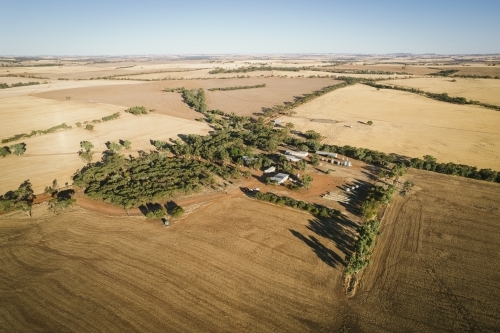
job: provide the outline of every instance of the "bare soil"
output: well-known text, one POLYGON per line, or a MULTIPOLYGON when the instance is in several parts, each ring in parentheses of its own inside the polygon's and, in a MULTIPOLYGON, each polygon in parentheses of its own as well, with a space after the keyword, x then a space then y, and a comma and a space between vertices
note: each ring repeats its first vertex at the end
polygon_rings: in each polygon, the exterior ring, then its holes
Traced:
POLYGON ((500 326, 500 280, 498 276, 500 265, 500 184, 495 184, 442 175, 423 171, 411 170, 408 178, 416 184, 416 191, 410 196, 396 198, 387 211, 381 227, 382 234, 378 237, 372 264, 366 269, 355 297, 349 300, 351 311, 357 314, 356 318, 352 317, 348 325, 356 332, 496 332, 500 326))
POLYGON ((110 218, 88 212, 79 208, 55 216, 46 211, 46 205, 41 204, 34 213, 38 218, 31 219, 20 214, 0 217, 0 255, 3 259, 0 295, 6 302, 0 303, 1 331, 52 332, 59 331, 100 332, 118 331, 181 332, 253 332, 257 331, 292 332, 336 332, 342 325, 340 288, 344 254, 351 238, 352 226, 316 220, 308 214, 243 198, 232 198, 208 206, 167 228, 156 222, 149 222, 136 218, 110 218))

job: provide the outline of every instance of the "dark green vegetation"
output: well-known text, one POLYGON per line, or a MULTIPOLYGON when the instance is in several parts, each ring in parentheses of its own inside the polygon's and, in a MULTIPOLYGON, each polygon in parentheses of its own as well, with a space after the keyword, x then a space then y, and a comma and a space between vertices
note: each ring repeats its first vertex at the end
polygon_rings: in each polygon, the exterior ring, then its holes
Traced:
POLYGON ((274 71, 272 70, 281 71, 288 71, 297 72, 301 70, 301 69, 305 69, 308 67, 282 67, 262 66, 250 66, 246 67, 241 67, 234 69, 227 69, 219 67, 217 67, 209 72, 209 74, 230 73, 244 73, 256 71, 274 71))
POLYGON ((365 200, 361 206, 361 210, 364 217, 371 219, 376 217, 378 211, 382 206, 391 202, 393 197, 397 190, 397 189, 394 185, 390 185, 386 187, 380 186, 373 186, 370 190, 368 195, 365 200))
POLYGON ((57 197, 52 199, 51 199, 48 204, 49 204, 48 210, 54 212, 52 213, 57 214, 71 207, 76 203, 76 199, 68 198, 63 198, 57 197))
POLYGON ((9 191, 3 195, 0 196, 0 212, 8 212, 16 210, 20 210, 28 212, 30 211, 31 205, 35 197, 33 193, 32 186, 28 179, 19 186, 17 190, 9 191))
POLYGON ((34 85, 38 85, 41 83, 39 82, 35 82, 29 81, 31 82, 21 83, 23 82, 15 83, 14 83, 9 86, 9 85, 4 83, 0 84, 0 89, 12 88, 16 87, 27 86, 34 85))
POLYGON ((82 148, 79 152, 79 156, 86 162, 91 162, 93 158, 93 152, 90 150, 95 147, 94 146, 91 142, 87 141, 82 141, 80 144, 81 148, 82 148))
POLYGON ((375 245, 375 238, 380 234, 379 230, 380 224, 377 220, 370 220, 358 228, 358 238, 355 245, 354 252, 349 256, 347 260, 346 273, 352 275, 357 273, 365 268, 369 265, 373 249, 375 245))
POLYGON ((197 111, 201 113, 204 113, 207 109, 205 95, 203 88, 197 89, 188 90, 181 87, 180 91, 183 97, 184 102, 192 108, 197 111))
POLYGON ((107 121, 118 119, 120 117, 120 113, 118 112, 108 116, 102 117, 102 121, 106 122, 107 121))
POLYGON ((40 135, 47 134, 55 132, 59 130, 63 130, 70 129, 73 127, 67 125, 66 123, 62 123, 61 125, 54 126, 46 130, 32 130, 30 134, 24 134, 26 133, 21 134, 17 134, 11 137, 6 139, 2 139, 2 143, 7 143, 12 141, 16 141, 22 138, 29 138, 36 135, 40 135))
POLYGON ((259 200, 268 202, 282 206, 287 206, 296 209, 307 211, 313 215, 320 217, 339 217, 341 213, 337 210, 322 205, 309 203, 284 196, 279 196, 275 194, 271 193, 267 193, 257 192, 254 197, 254 198, 259 200))
POLYGON ((247 86, 237 86, 229 87, 215 88, 211 88, 207 90, 211 91, 224 91, 237 90, 246 89, 261 88, 266 87, 266 84, 257 84, 259 85, 247 86))
POLYGON ((26 150, 26 145, 23 141, 23 143, 19 143, 9 146, 0 147, 0 157, 5 157, 10 154, 13 154, 18 156, 23 155, 26 150))
POLYGON ((87 124, 85 127, 86 130, 92 131, 94 129, 94 125, 92 124, 87 124))
POLYGON ((125 110, 125 112, 127 112, 135 115, 148 114, 148 112, 144 106, 135 106, 125 110))
POLYGON ((94 199, 99 199, 126 209, 157 201, 180 194, 187 194, 200 191, 204 186, 208 186, 214 182, 213 174, 218 168, 202 161, 168 157, 161 153, 151 152, 150 154, 144 153, 138 158, 128 158, 116 153, 109 153, 103 154, 102 161, 88 165, 74 175, 73 179, 75 185, 85 189, 85 194, 94 199))
POLYGON ((500 111, 500 106, 490 104, 472 100, 468 100, 463 97, 451 97, 446 93, 436 93, 426 92, 419 89, 413 88, 409 88, 400 86, 379 84, 372 81, 366 81, 361 83, 380 89, 390 89, 403 91, 418 94, 433 99, 441 101, 456 104, 467 105, 476 105, 484 107, 498 111, 500 111))
MULTIPOLYGON (((459 71, 460 70, 451 69, 449 70, 440 70, 439 72, 431 73, 428 75, 437 76, 441 76, 446 77, 459 71)), ((436 68, 430 68, 433 69, 438 69, 436 68)))
POLYGON ((179 218, 183 215, 185 211, 184 210, 181 206, 177 206, 173 208, 170 214, 173 218, 179 218))
POLYGON ((392 75, 396 74, 405 75, 412 75, 411 73, 403 72, 380 71, 374 70, 345 69, 330 69, 318 67, 310 67, 306 66, 298 67, 280 67, 266 66, 263 65, 259 66, 255 66, 241 67, 234 69, 228 69, 217 67, 211 71, 209 71, 209 74, 230 73, 244 73, 258 71, 283 71, 298 72, 302 70, 317 71, 333 73, 360 74, 392 75))

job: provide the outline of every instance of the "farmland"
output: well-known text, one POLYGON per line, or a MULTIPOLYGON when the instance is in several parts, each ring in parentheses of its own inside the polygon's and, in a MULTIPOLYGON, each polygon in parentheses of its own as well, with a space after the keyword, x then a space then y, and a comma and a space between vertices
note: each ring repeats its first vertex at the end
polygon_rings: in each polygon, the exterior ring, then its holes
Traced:
POLYGON ((445 162, 452 162, 496 169, 500 169, 500 159, 496 147, 500 146, 500 136, 496 125, 500 123, 500 112, 474 106, 456 105, 438 101, 406 92, 387 90, 379 90, 363 85, 357 85, 337 90, 297 108, 295 117, 281 117, 283 122, 293 122, 298 130, 304 131, 310 128, 324 134, 324 142, 329 144, 358 146, 410 156, 419 157, 429 154, 445 162), (323 123, 311 122, 310 119, 329 119, 338 123, 323 123), (370 120, 375 123, 372 127, 365 123, 370 120), (345 127, 352 124, 352 128, 345 127))
POLYGON ((477 56, 471 66, 459 66, 462 57, 433 55, 381 57, 375 55, 233 56, 193 59, 189 57, 113 57, 81 60, 74 58, 29 60, 12 63, 0 60, 0 83, 39 81, 47 84, 0 89, 0 148, 4 157, 0 157, 0 256, 1 260, 0 299, 0 331, 67 332, 147 331, 152 332, 404 332, 494 331, 500 327, 499 231, 500 172, 500 112, 477 105, 454 104, 403 91, 370 87, 366 79, 500 105, 500 80, 434 76, 428 74, 457 67, 494 75, 499 68, 476 63, 492 59, 477 56), (359 255, 362 235, 358 227, 369 224, 364 204, 373 198, 371 188, 391 191, 395 198, 374 205, 372 215, 381 219, 380 235, 374 230, 372 262, 360 271, 351 269, 352 255, 359 255), (310 151, 305 159, 291 162, 284 153, 288 150, 310 151), (279 172, 290 176, 284 185, 275 184, 267 178, 279 172), (321 150, 339 153, 334 162, 311 152, 321 150), (88 165, 79 155, 79 150, 85 148, 95 163, 88 165), (11 212, 7 203, 18 194, 22 203, 11 212), (33 192, 14 189, 29 179, 33 192), (25 143, 25 153, 16 155, 15 144, 25 143), (464 168, 439 164, 435 161, 467 164, 464 168), (65 201, 69 205, 57 212, 54 204, 65 201), (370 72, 403 72, 412 74, 365 74, 370 72), (182 207, 182 214, 174 216, 172 208, 182 207), (244 72, 246 67, 271 69, 244 72), (339 166, 347 158, 352 166, 339 166), (325 70, 352 71, 337 74, 325 70), (159 214, 151 218, 154 206, 159 214), (263 171, 274 166, 277 172, 263 171))
POLYGON ((468 99, 476 100, 495 105, 500 105, 500 80, 482 79, 447 78, 446 78, 421 78, 417 79, 411 79, 387 81, 385 83, 401 86, 415 88, 428 92, 437 93, 447 93, 451 96, 464 97, 468 99))
POLYGON ((500 320, 500 281, 498 277, 500 242, 499 222, 500 218, 500 186, 413 170, 408 177, 419 187, 412 196, 404 197, 398 196, 388 209, 381 228, 382 233, 373 258, 373 264, 366 270, 356 297, 350 303, 353 312, 358 313, 358 317, 352 321, 352 326, 361 331, 383 332, 392 331, 465 331, 494 332, 498 327, 500 320))
POLYGON ((271 206, 242 198, 213 203, 169 228, 135 219, 111 218, 90 214, 80 209, 58 216, 46 215, 43 205, 33 214, 40 216, 35 224, 21 215, 0 219, 2 240, 0 251, 3 260, 1 297, 10 301, 0 304, 1 330, 60 331, 99 331, 135 330, 183 332, 190 331, 272 331, 291 332, 310 331, 323 332, 341 324, 341 319, 337 314, 340 304, 337 291, 341 288, 342 265, 338 264, 325 265, 308 244, 314 244, 333 258, 343 257, 341 246, 307 228, 317 222, 308 214, 271 206), (107 313, 99 317, 95 313, 107 313))

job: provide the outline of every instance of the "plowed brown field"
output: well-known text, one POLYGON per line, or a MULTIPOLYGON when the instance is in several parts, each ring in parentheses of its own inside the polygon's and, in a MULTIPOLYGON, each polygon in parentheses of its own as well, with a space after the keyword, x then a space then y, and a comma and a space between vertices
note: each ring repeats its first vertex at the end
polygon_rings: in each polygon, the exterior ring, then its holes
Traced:
POLYGON ((372 264, 365 272, 356 296, 350 301, 351 311, 358 314, 350 326, 361 332, 497 332, 500 324, 500 185, 412 170, 408 177, 419 187, 413 195, 406 197, 398 196, 390 206, 381 227, 382 235, 378 238, 372 264))
POLYGON ((0 331, 60 332, 64 331, 87 332, 222 332, 328 332, 339 330, 342 321, 340 291, 345 247, 349 244, 351 227, 316 220, 308 214, 239 197, 217 202, 169 227, 135 218, 110 218, 89 213, 80 209, 55 216, 45 211, 47 206, 36 207, 33 220, 20 214, 0 217, 0 256, 1 260, 0 289, 0 331))

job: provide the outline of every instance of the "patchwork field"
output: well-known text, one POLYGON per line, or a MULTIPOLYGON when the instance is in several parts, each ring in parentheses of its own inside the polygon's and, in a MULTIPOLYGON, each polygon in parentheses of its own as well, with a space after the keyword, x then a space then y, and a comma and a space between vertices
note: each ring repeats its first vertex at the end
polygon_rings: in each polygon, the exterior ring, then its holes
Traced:
MULTIPOLYGON (((165 114, 186 119, 193 119, 200 118, 200 114, 192 110, 183 102, 180 93, 162 92, 166 88, 184 87, 187 89, 202 88, 206 90, 207 105, 209 109, 220 109, 226 112, 234 112, 239 115, 249 116, 261 111, 263 107, 268 107, 288 101, 292 101, 294 97, 317 90, 329 85, 334 85, 341 82, 327 78, 303 79, 268 78, 251 78, 249 79, 206 80, 182 80, 140 83, 123 86, 90 87, 59 91, 54 91, 38 94, 36 96, 64 101, 67 96, 71 96, 71 100, 89 101, 128 106, 143 105, 149 109, 156 109, 156 113, 165 114), (239 86, 251 86, 259 84, 267 84, 264 88, 224 91, 208 91, 207 89, 213 88, 239 86)), ((121 82, 132 82, 130 81, 117 81, 121 82)))
POLYGON ((350 310, 358 316, 349 323, 354 332, 496 332, 500 326, 500 282, 498 270, 500 264, 500 184, 492 184, 420 171, 411 170, 409 177, 418 188, 414 194, 408 197, 398 196, 390 206, 381 227, 382 234, 378 239, 373 258, 373 263, 364 273, 360 287, 355 297, 349 301, 350 310))
POLYGON ((481 102, 496 105, 500 105, 500 80, 484 79, 473 79, 451 78, 425 78, 385 81, 384 84, 393 84, 395 85, 420 89, 424 91, 436 93, 447 93, 453 97, 464 97, 468 99, 477 100, 481 102), (452 82, 453 79, 457 82, 452 82))
POLYGON ((0 330, 41 332, 68 331, 91 332, 127 331, 212 332, 218 331, 247 332, 325 332, 338 331, 342 323, 340 292, 344 243, 349 241, 351 227, 334 224, 325 226, 308 214, 240 198, 215 203, 165 229, 159 222, 152 223, 134 218, 110 218, 90 214, 80 209, 57 216, 47 213, 44 204, 33 213, 39 217, 31 220, 20 214, 0 218, 0 256, 2 260, 0 294, 6 302, 0 302, 0 330), (319 233, 322 227, 328 228, 336 240, 319 233))
POLYGON ((500 112, 475 106, 457 105, 434 100, 414 94, 398 91, 380 90, 364 85, 358 84, 353 86, 337 90, 314 100, 294 110, 298 113, 292 117, 281 117, 282 121, 295 123, 297 130, 304 131, 312 129, 325 135, 323 143, 371 148, 389 153, 392 152, 413 157, 421 157, 425 155, 431 155, 443 162, 452 162, 500 170, 500 133, 497 128, 500 121, 500 112), (338 123, 324 123, 312 122, 311 119, 328 119, 338 121, 338 123), (370 120, 374 122, 372 126, 364 124, 370 120), (352 124, 352 128, 345 127, 352 124))
POLYGON ((21 156, 10 156, 0 159, 0 168, 2 175, 2 181, 0 185, 0 193, 4 193, 8 190, 16 189, 24 180, 28 179, 32 182, 35 193, 41 193, 46 186, 50 185, 53 179, 57 179, 60 185, 66 182, 72 183, 71 178, 74 172, 85 165, 78 155, 81 141, 91 141, 95 147, 94 161, 100 160, 100 153, 106 149, 105 143, 109 141, 118 143, 119 139, 132 141, 132 151, 123 151, 126 156, 130 154, 135 155, 140 150, 149 151, 154 149, 149 140, 161 140, 166 141, 170 138, 176 139, 178 134, 207 134, 210 128, 204 123, 162 115, 152 114, 136 116, 122 112, 119 119, 97 124, 92 132, 81 128, 75 128, 20 140, 27 144, 27 152, 21 156))

